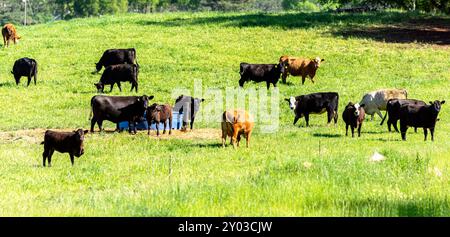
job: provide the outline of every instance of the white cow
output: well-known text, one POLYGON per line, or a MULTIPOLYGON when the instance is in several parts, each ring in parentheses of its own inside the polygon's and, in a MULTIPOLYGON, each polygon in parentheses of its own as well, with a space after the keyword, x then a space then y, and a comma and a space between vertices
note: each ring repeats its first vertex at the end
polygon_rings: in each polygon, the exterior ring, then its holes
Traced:
POLYGON ((364 108, 366 113, 371 115, 371 119, 372 121, 376 112, 382 119, 383 117, 381 110, 386 110, 388 100, 393 99, 407 99, 407 91, 404 89, 383 89, 381 90, 373 91, 368 93, 364 95, 360 103, 358 104, 365 104, 364 108))

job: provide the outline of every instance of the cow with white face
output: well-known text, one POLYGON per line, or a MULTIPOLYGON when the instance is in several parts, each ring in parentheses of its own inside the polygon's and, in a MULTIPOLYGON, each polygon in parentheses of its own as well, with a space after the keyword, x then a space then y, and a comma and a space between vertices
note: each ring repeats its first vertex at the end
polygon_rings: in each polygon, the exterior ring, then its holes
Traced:
POLYGON ((328 125, 334 119, 335 124, 337 123, 338 115, 337 113, 338 109, 338 103, 339 97, 338 93, 334 92, 322 92, 318 93, 315 93, 293 97, 288 98, 284 99, 289 102, 290 109, 293 111, 295 116, 294 121, 294 126, 300 118, 304 117, 307 128, 309 125, 309 114, 320 114, 327 113, 327 119, 328 125))
POLYGON ((346 125, 346 136, 348 135, 348 131, 349 125, 352 133, 352 137, 354 137, 354 133, 355 127, 358 131, 358 137, 360 137, 362 124, 365 118, 365 109, 364 111, 365 104, 361 104, 361 105, 358 103, 354 104, 350 102, 349 102, 347 106, 346 106, 342 115, 344 121, 346 125))

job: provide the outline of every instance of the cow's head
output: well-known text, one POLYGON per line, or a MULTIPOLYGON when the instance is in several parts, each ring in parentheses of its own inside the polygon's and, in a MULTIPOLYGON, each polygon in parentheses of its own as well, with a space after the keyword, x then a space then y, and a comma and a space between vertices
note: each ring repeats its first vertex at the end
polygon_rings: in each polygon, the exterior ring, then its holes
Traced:
POLYGON ((295 110, 297 103, 296 99, 294 99, 296 98, 291 96, 290 98, 286 98, 285 101, 287 101, 289 104, 290 109, 293 111, 295 110))
POLYGON ((104 89, 104 84, 100 82, 96 83, 94 83, 94 85, 97 89, 98 94, 99 93, 103 93, 104 89))
POLYGON ((275 66, 276 70, 280 71, 279 72, 279 73, 284 74, 286 69, 285 63, 284 62, 280 62, 279 64, 275 66))
POLYGON ((97 72, 101 70, 103 65, 99 63, 95 63, 96 68, 97 72))
POLYGON ((74 142, 73 145, 73 152, 74 156, 79 157, 83 155, 84 153, 84 144, 85 134, 89 133, 88 132, 88 130, 79 129, 75 131, 72 132, 74 133, 72 136, 74 142))
POLYGON ((355 117, 359 117, 360 116, 361 108, 362 108, 366 105, 364 104, 360 104, 358 103, 354 104, 351 102, 350 101, 346 107, 346 110, 352 115, 355 117))
POLYGON ((441 108, 442 105, 445 104, 445 100, 441 101, 436 100, 433 102, 431 101, 429 102, 435 112, 438 113, 440 112, 441 108))
POLYGON ((325 61, 326 60, 319 58, 321 57, 316 57, 316 58, 311 60, 314 66, 315 69, 316 67, 316 69, 320 67, 321 62, 325 61))

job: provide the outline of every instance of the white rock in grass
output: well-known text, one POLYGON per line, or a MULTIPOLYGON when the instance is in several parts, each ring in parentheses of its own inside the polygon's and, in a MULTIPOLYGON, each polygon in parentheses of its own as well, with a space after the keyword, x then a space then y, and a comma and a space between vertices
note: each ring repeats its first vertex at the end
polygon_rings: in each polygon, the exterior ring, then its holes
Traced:
POLYGON ((385 158, 385 157, 379 153, 377 152, 376 152, 371 156, 370 161, 373 162, 379 162, 386 159, 385 158))
POLYGON ((311 168, 312 164, 312 163, 305 161, 303 164, 304 167, 308 169, 311 168))
POLYGON ((438 177, 442 177, 442 173, 440 169, 437 167, 432 168, 434 169, 428 168, 428 170, 429 172, 434 174, 434 175, 438 177))

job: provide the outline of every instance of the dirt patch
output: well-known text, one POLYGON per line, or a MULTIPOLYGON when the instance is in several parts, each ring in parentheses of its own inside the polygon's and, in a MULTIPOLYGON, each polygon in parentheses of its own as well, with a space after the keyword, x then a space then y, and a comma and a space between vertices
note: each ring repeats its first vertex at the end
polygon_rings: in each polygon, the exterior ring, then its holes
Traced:
MULTIPOLYGON (((177 130, 172 130, 172 134, 168 136, 168 130, 166 134, 162 134, 162 130, 159 138, 156 135, 156 131, 151 129, 151 133, 150 137, 156 139, 187 139, 191 140, 202 139, 220 139, 221 135, 221 129, 202 128, 204 129, 195 129, 191 131, 189 130, 184 132, 177 130)), ((25 141, 31 143, 38 143, 42 142, 46 129, 39 128, 37 129, 33 129, 12 131, 8 131, 0 132, 0 142, 8 142, 25 141)), ((51 129, 54 131, 65 131, 63 132, 73 131, 73 129, 51 129)), ((137 133, 146 135, 148 131, 138 131, 137 133)), ((112 130, 106 130, 105 133, 117 133, 112 130)), ((123 134, 128 134, 128 132, 124 131, 123 134)), ((89 133, 87 136, 90 137, 89 133)))
POLYGON ((333 34, 342 36, 346 38, 350 37, 367 38, 389 43, 414 43, 431 44, 440 47, 450 47, 450 20, 446 19, 423 19, 419 20, 411 20, 407 22, 397 24, 368 27, 358 27, 353 29, 347 30, 346 29, 333 32, 333 34))

